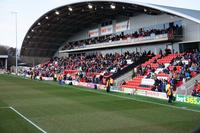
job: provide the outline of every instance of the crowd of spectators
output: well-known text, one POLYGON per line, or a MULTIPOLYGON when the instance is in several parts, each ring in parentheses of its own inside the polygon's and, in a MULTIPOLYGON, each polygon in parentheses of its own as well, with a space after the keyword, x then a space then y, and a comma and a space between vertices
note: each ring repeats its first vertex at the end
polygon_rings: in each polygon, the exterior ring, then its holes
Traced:
POLYGON ((30 70, 23 72, 30 75, 34 78, 37 76, 48 77, 53 77, 57 76, 62 73, 64 80, 76 80, 84 82, 103 83, 103 78, 111 76, 114 73, 116 73, 131 64, 132 64, 137 61, 142 57, 144 57, 148 55, 152 55, 154 53, 144 51, 143 53, 135 52, 129 53, 131 52, 126 52, 122 54, 117 53, 113 54, 109 54, 101 55, 103 54, 86 55, 72 56, 64 58, 60 58, 56 57, 45 63, 41 64, 30 70))
MULTIPOLYGON (((137 67, 136 74, 137 75, 142 75, 146 77, 148 79, 154 79, 154 84, 152 88, 153 91, 165 92, 166 90, 166 86, 169 82, 170 85, 173 89, 175 91, 177 86, 178 86, 186 81, 190 80, 193 77, 197 74, 200 73, 200 52, 197 50, 192 51, 194 52, 187 53, 183 53, 183 54, 172 59, 170 63, 166 66, 166 64, 160 63, 157 62, 159 58, 162 58, 169 55, 167 54, 163 55, 153 62, 158 64, 158 67, 156 68, 151 67, 151 65, 149 64, 143 67, 144 66, 141 66, 137 67), (164 75, 168 77, 166 78, 159 78, 159 75, 161 72, 163 76, 164 75), (156 71, 160 69, 161 71, 158 72, 156 71)), ((199 91, 195 85, 194 89, 195 88, 192 95, 199 95, 199 91)))
POLYGON ((132 33, 126 34, 123 32, 120 33, 122 34, 114 34, 102 36, 91 38, 83 40, 71 42, 66 42, 63 47, 62 50, 68 50, 76 48, 82 48, 86 46, 87 45, 97 44, 102 43, 112 42, 117 41, 131 39, 137 38, 150 36, 153 35, 169 34, 169 37, 173 37, 173 35, 182 35, 182 26, 172 24, 172 25, 168 26, 170 27, 166 29, 161 29, 157 28, 153 29, 154 28, 150 29, 141 28, 137 31, 133 31, 132 33))
POLYGON ((192 96, 195 96, 200 97, 200 82, 199 84, 198 80, 195 80, 195 82, 192 93, 192 96))
MULTIPOLYGON (((142 53, 134 52, 130 53, 126 52, 122 54, 117 53, 113 54, 109 54, 101 55, 103 54, 91 55, 86 55, 72 56, 64 58, 60 58, 56 57, 25 72, 26 74, 31 75, 33 79, 37 76, 48 77, 54 77, 62 74, 64 80, 75 80, 83 82, 89 82, 101 84, 105 84, 104 79, 106 77, 108 77, 131 64, 137 61, 142 57, 155 55, 151 51, 147 52, 146 51, 142 53)), ((197 50, 192 51, 194 52, 178 54, 173 58, 171 60, 167 65, 164 63, 160 63, 159 60, 168 56, 174 55, 169 52, 165 53, 160 53, 158 57, 150 64, 148 64, 145 66, 139 65, 135 71, 134 76, 145 76, 146 79, 153 79, 154 81, 152 88, 153 91, 166 92, 166 88, 170 86, 175 92, 177 86, 184 82, 189 80, 197 74, 200 73, 200 52, 197 50), (166 78, 158 78, 161 73, 168 77, 166 78), (152 67, 151 64, 158 64, 157 67, 152 67)), ((200 83, 196 80, 192 94, 194 96, 200 96, 200 83)))

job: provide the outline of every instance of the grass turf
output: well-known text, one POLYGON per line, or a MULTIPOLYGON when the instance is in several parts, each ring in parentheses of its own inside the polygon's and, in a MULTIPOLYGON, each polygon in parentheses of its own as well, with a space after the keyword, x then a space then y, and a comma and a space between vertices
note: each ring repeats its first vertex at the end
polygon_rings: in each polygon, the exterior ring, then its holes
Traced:
POLYGON ((16 77, 4 75, 0 75, 0 129, 0 133, 13 133, 17 131, 21 133, 34 132, 40 132, 40 131, 8 108, 1 108, 7 106, 7 107, 12 106, 29 119, 43 129, 49 133, 114 133, 128 133, 132 132, 137 133, 137 132, 160 133, 160 132, 165 133, 171 132, 176 133, 186 133, 191 132, 200 125, 200 113, 181 109, 173 108, 171 107, 185 107, 197 110, 200 110, 200 106, 191 105, 180 103, 176 103, 170 106, 166 102, 166 101, 143 97, 135 96, 131 96, 120 94, 116 94, 108 95, 104 92, 94 90, 90 90, 81 87, 67 86, 60 86, 56 83, 27 80, 16 77), (168 106, 157 105, 159 104, 147 103, 148 101, 166 105, 168 106), (145 102, 139 101, 135 100, 142 100, 145 102))

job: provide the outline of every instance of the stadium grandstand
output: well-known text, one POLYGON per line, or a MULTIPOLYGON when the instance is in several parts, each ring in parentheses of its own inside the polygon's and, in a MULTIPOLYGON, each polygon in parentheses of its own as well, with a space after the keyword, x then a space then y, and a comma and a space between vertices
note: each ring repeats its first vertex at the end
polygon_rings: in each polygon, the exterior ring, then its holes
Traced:
MULTIPOLYGON (((58 7, 47 12, 37 19, 29 29, 24 38, 20 53, 20 61, 16 60, 16 67, 10 68, 10 56, 14 58, 16 49, 10 48, 8 55, 4 54, 0 54, 0 69, 7 69, 8 63, 8 71, 0 73, 0 133, 110 133, 189 133, 200 133, 200 73, 200 11, 180 8, 141 3, 130 0, 77 0, 77 1, 58 7)), ((20 5, 25 5, 24 0, 20 5)), ((30 12, 35 12, 36 8, 30 12)))
POLYGON ((120 91, 135 93, 133 90, 140 90, 162 92, 166 92, 165 87, 168 82, 173 86, 173 90, 182 95, 197 95, 200 91, 197 89, 193 90, 194 81, 200 79, 198 74, 200 71, 199 57, 200 41, 200 11, 180 8, 141 3, 133 1, 123 1, 119 0, 113 1, 87 1, 81 0, 51 10, 43 15, 37 20, 33 24, 28 31, 23 41, 21 52, 21 58, 27 62, 34 63, 35 68, 30 70, 26 70, 25 73, 34 77, 47 78, 61 78, 65 80, 76 81, 84 86, 88 86, 83 83, 91 83, 95 89, 99 85, 106 85, 108 80, 111 79, 115 87, 120 91))

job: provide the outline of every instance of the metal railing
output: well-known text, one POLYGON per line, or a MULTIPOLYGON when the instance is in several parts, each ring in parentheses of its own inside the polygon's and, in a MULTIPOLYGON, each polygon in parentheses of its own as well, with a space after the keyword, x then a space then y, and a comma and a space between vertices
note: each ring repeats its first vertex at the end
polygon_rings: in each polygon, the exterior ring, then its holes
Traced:
POLYGON ((142 57, 137 60, 137 61, 125 68, 112 75, 113 80, 114 79, 117 86, 121 85, 122 81, 126 81, 131 79, 133 75, 133 68, 136 67, 141 64, 147 61, 148 60, 150 59, 147 57, 142 57))
POLYGON ((187 95, 191 95, 193 88, 193 87, 195 83, 195 79, 196 80, 200 81, 200 74, 197 75, 193 78, 184 83, 183 82, 183 86, 182 84, 181 86, 177 88, 176 93, 177 94, 187 95))
POLYGON ((84 50, 88 50, 102 48, 106 48, 118 46, 125 46, 141 44, 147 43, 151 43, 156 42, 165 41, 169 40, 168 35, 168 34, 164 33, 166 34, 155 35, 144 37, 135 38, 123 40, 116 41, 110 42, 100 43, 96 44, 86 45, 82 47, 78 47, 73 49, 67 50, 60 50, 59 53, 72 52, 84 50))

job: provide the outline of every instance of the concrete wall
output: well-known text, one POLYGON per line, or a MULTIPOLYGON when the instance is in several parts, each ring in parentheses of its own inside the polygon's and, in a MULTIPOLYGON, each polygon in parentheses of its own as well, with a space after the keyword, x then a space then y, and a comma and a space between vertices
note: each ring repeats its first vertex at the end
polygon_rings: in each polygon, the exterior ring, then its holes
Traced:
POLYGON ((200 24, 199 24, 195 22, 193 22, 189 20, 184 19, 183 21, 184 35, 183 41, 200 41, 200 24))

